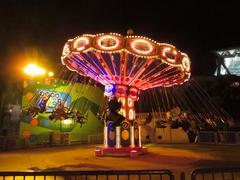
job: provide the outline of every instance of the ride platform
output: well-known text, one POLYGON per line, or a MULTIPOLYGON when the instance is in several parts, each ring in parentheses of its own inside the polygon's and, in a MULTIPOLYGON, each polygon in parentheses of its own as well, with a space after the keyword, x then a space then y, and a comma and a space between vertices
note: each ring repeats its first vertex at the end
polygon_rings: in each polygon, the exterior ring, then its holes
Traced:
POLYGON ((132 158, 136 157, 140 155, 146 154, 148 151, 147 147, 143 147, 145 146, 141 147, 122 147, 118 148, 110 147, 97 147, 95 150, 95 156, 98 157, 104 156, 119 157, 127 157, 127 156, 132 158))

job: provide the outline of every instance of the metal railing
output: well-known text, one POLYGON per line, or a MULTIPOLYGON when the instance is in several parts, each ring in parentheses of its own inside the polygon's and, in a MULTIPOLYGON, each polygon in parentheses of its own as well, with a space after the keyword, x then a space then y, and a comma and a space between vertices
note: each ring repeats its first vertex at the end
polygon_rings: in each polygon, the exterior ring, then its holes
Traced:
POLYGON ((88 135, 88 144, 102 144, 103 142, 103 134, 102 133, 98 133, 100 134, 88 135))
POLYGON ((200 143, 207 143, 214 144, 218 143, 218 137, 217 132, 211 131, 200 131, 199 133, 199 137, 198 139, 200 143))
POLYGON ((0 136, 0 151, 3 150, 17 149, 16 148, 16 144, 18 137, 19 136, 0 136))
POLYGON ((0 136, 0 151, 8 150, 21 149, 37 147, 41 147, 54 146, 62 145, 81 144, 99 144, 103 143, 103 135, 102 133, 96 134, 88 134, 68 133, 61 133, 53 135, 50 133, 41 133, 43 134, 33 135, 36 137, 32 139, 30 138, 25 139, 21 137, 17 136, 0 136), (30 141, 33 140, 35 141, 30 141))
POLYGON ((219 142, 225 144, 240 144, 240 133, 238 130, 237 132, 231 131, 221 131, 223 132, 218 132, 219 142))
MULTIPOLYGON (((116 170, 86 171, 46 171, 24 172, 10 172, 12 171, 4 172, 0 172, 0 180, 174 180, 175 178, 171 170, 162 170, 128 170, 120 171, 116 170)), ((196 169, 192 171, 190 179, 195 180, 240 180, 240 167, 227 167, 223 168, 206 168, 196 169)), ((189 179, 190 178, 186 178, 185 173, 181 173, 181 180, 189 179)))
POLYGON ((240 132, 238 131, 205 131, 200 131, 199 134, 199 143, 217 144, 240 144, 240 132))
POLYGON ((196 169, 192 172, 191 176, 191 180, 240 180, 240 167, 227 167, 223 168, 208 168, 196 169))
POLYGON ((29 172, 0 172, 0 180, 174 180, 174 176, 170 170, 141 170, 135 171, 137 170, 131 171, 115 171, 109 170, 111 171, 61 171, 29 172))

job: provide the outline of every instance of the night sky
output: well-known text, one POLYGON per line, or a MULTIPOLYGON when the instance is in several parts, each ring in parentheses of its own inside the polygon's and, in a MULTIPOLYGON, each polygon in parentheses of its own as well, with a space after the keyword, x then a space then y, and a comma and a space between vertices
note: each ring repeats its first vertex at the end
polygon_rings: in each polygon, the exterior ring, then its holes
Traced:
POLYGON ((38 59, 44 65, 48 64, 53 70, 55 65, 60 62, 61 52, 64 44, 68 39, 84 33, 117 32, 117 33, 126 34, 127 29, 132 28, 137 35, 144 35, 157 41, 169 43, 174 45, 180 50, 187 53, 191 59, 192 63, 192 71, 193 75, 207 75, 212 73, 214 66, 214 56, 208 54, 209 51, 225 48, 240 47, 239 20, 238 8, 235 3, 231 3, 227 1, 218 1, 215 3, 208 4, 201 1, 151 1, 153 0, 135 1, 125 0, 119 1, 87 0, 83 1, 39 0, 0 0, 0 33, 1 47, 0 45, 1 80, 5 80, 8 78, 14 78, 27 59, 38 59))

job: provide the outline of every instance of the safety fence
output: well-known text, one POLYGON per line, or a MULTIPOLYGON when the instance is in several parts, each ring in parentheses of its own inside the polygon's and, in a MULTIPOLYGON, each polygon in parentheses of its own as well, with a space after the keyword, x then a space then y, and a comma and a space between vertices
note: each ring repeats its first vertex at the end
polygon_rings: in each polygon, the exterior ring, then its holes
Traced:
POLYGON ((238 131, 200 131, 199 134, 199 143, 219 144, 240 144, 240 132, 238 131))
MULTIPOLYGON (((85 144, 102 144, 103 142, 103 135, 102 133, 96 134, 84 134, 64 132, 52 132, 50 133, 44 133, 32 136, 25 138, 17 136, 0 136, 0 151, 3 150, 20 149, 25 148, 40 147, 57 146, 62 145, 85 144)), ((204 131, 200 131, 199 134, 198 142, 200 143, 215 144, 228 144, 235 145, 240 144, 240 131, 204 131)))
POLYGON ((0 136, 0 151, 3 150, 23 149, 24 148, 42 147, 55 146, 67 145, 82 144, 102 144, 103 142, 103 135, 102 133, 96 134, 87 134, 71 133, 61 132, 63 133, 57 132, 53 132, 51 133, 44 133, 24 138, 17 136, 0 136))
POLYGON ((208 168, 196 169, 192 172, 191 176, 191 180, 240 180, 240 167, 227 167, 223 168, 208 168))
POLYGON ((61 171, 29 172, 0 172, 0 180, 174 180, 174 177, 171 171, 167 170, 152 170, 130 171, 114 171, 110 170, 112 171, 61 171))
POLYGON ((0 150, 3 150, 16 149, 16 147, 18 136, 0 136, 0 150))
POLYGON ((4 172, 0 172, 0 180, 175 180, 173 179, 190 180, 240 180, 240 167, 227 167, 223 168, 202 168, 193 170, 190 176, 186 178, 185 173, 181 173, 181 178, 174 176, 173 172, 167 169, 161 170, 124 170, 119 171, 115 170, 93 171, 46 171, 24 172, 9 172, 11 171, 4 172))

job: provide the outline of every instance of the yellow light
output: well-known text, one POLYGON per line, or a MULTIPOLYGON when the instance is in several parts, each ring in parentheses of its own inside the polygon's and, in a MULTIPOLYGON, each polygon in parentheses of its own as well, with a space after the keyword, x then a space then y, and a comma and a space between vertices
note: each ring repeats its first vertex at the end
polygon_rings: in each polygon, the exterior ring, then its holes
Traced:
POLYGON ((125 106, 125 98, 121 97, 119 99, 122 104, 122 106, 125 106))
MULTIPOLYGON (((171 48, 167 47, 163 49, 162 54, 165 58, 166 57, 167 61, 169 61, 171 63, 175 63, 176 61, 175 56, 174 59, 168 58, 166 55, 166 52, 168 52, 172 50, 171 48)), ((173 52, 176 56, 177 52, 174 50, 173 51, 173 52)))
POLYGON ((128 107, 132 107, 133 105, 133 100, 130 98, 128 98, 128 107))
POLYGON ((134 116, 134 112, 133 109, 130 109, 129 112, 129 119, 132 120, 133 120, 134 116))
POLYGON ((186 55, 184 58, 183 56, 182 62, 182 66, 186 71, 190 71, 190 62, 188 57, 186 55))
POLYGON ((53 77, 54 73, 52 72, 48 72, 48 76, 51 77, 53 77))
POLYGON ((31 64, 27 65, 24 69, 24 73, 28 74, 26 75, 35 76, 42 75, 46 74, 46 70, 34 64, 31 64))
POLYGON ((63 122, 63 124, 70 125, 68 124, 72 124, 72 120, 70 119, 64 119, 63 122))
POLYGON ((119 113, 125 117, 126 115, 126 113, 124 109, 121 109, 119 113))

